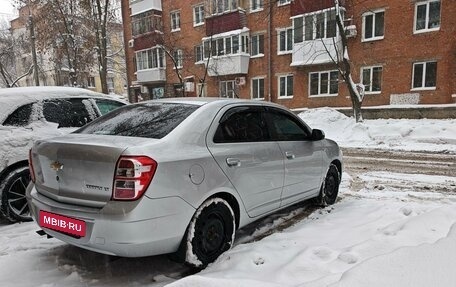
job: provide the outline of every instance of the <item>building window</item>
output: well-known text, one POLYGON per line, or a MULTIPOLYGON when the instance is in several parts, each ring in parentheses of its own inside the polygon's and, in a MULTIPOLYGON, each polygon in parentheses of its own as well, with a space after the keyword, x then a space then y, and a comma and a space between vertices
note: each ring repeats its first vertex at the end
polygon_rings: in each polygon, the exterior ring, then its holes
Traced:
POLYGON ((286 54, 291 52, 293 48, 293 29, 294 28, 291 27, 283 29, 278 29, 278 54, 286 54))
POLYGON ((379 40, 384 38, 384 11, 379 11, 377 12, 370 12, 363 14, 363 40, 379 40))
POLYGON ((260 34, 258 35, 253 35, 251 38, 251 55, 254 56, 263 56, 264 54, 264 35, 260 34))
POLYGON ((136 52, 136 63, 137 71, 156 68, 164 68, 165 66, 165 57, 163 49, 157 47, 155 48, 149 49, 136 52))
POLYGON ((264 99, 264 78, 254 78, 253 80, 252 78, 251 97, 253 99, 264 99))
POLYGON ((238 4, 236 0, 211 0, 210 3, 210 8, 211 14, 219 14, 230 11, 235 10, 238 8, 238 4))
POLYGON ((299 43, 303 42, 304 26, 303 19, 303 17, 295 17, 297 18, 293 18, 293 22, 294 38, 294 43, 299 43))
POLYGON ((435 89, 436 85, 437 62, 433 61, 428 62, 421 62, 413 64, 413 89, 435 89))
POLYGON ((193 8, 193 24, 194 26, 198 26, 204 24, 204 5, 201 4, 194 7, 193 8))
POLYGON ((196 46, 195 47, 195 62, 198 63, 203 61, 204 59, 203 49, 203 45, 201 44, 196 46))
POLYGON ((280 76, 278 77, 279 93, 278 97, 281 98, 286 98, 293 97, 293 75, 286 75, 284 76, 280 76))
POLYGON ((285 4, 290 4, 291 2, 291 0, 279 0, 278 2, 278 6, 287 5, 285 4))
POLYGON ((176 49, 178 50, 173 51, 174 67, 179 69, 183 67, 183 51, 180 49, 176 49))
POLYGON ((93 76, 89 77, 88 78, 88 87, 90 88, 94 88, 96 87, 95 82, 95 77, 91 77, 93 76))
POLYGON ((382 73, 382 67, 380 66, 375 66, 371 67, 366 67, 362 68, 362 70, 361 77, 362 77, 361 81, 364 86, 364 91, 366 94, 371 93, 380 93, 381 91, 382 73))
POLYGON ((109 93, 114 93, 114 86, 115 88, 114 82, 114 78, 112 77, 108 77, 107 80, 107 84, 109 93))
POLYGON ((420 1, 415 4, 415 27, 414 32, 426 32, 439 30, 440 26, 440 20, 441 0, 429 0, 427 1, 420 1))
POLYGON ((263 0, 250 0, 250 11, 253 12, 263 10, 263 0))
POLYGON ((220 81, 219 87, 220 89, 220 97, 225 98, 237 98, 237 96, 234 89, 235 85, 235 81, 220 81))
POLYGON ((206 59, 212 56, 220 56, 233 54, 244 53, 249 53, 249 38, 247 34, 243 34, 241 35, 237 35, 220 38, 210 40, 206 40, 203 42, 204 52, 204 58, 206 59))
POLYGON ((171 31, 180 31, 180 11, 174 11, 172 12, 171 13, 171 31))
POLYGON ((133 16, 132 17, 132 32, 133 36, 135 36, 151 32, 158 31, 162 31, 162 17, 159 15, 155 15, 153 11, 149 11, 133 16))
POLYGON ((295 33, 299 34, 295 35, 295 42, 302 42, 302 33, 304 33, 304 40, 309 41, 326 38, 331 38, 336 37, 337 31, 336 17, 336 13, 334 9, 314 14, 305 15, 303 21, 299 18, 301 17, 294 18, 295 33), (302 25, 304 25, 304 29, 302 29, 302 25))
POLYGON ((309 77, 310 79, 310 93, 309 91, 310 96, 332 96, 338 94, 338 71, 326 71, 320 72, 310 73, 309 77))

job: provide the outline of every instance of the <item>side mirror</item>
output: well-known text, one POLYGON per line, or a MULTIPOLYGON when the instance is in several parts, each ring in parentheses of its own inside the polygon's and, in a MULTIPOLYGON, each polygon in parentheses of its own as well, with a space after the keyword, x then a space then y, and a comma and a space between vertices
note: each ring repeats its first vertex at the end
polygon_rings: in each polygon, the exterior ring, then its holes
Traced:
POLYGON ((325 135, 323 131, 318 129, 313 129, 312 132, 312 140, 316 141, 323 140, 325 137, 325 135))

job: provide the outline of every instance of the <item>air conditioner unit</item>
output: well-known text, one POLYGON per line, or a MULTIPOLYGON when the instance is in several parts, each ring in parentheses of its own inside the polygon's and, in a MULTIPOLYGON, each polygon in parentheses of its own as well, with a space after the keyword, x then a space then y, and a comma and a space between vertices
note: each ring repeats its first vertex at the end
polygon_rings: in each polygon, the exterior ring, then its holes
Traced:
POLYGON ((345 27, 345 35, 349 38, 358 36, 357 35, 357 30, 355 25, 350 25, 345 27))
POLYGON ((239 86, 245 85, 246 81, 245 77, 236 77, 235 80, 235 84, 239 86))
POLYGON ((131 48, 135 47, 134 46, 134 39, 132 39, 128 41, 128 46, 131 48))
POLYGON ((148 87, 146 86, 141 86, 141 93, 144 94, 148 94, 148 87))

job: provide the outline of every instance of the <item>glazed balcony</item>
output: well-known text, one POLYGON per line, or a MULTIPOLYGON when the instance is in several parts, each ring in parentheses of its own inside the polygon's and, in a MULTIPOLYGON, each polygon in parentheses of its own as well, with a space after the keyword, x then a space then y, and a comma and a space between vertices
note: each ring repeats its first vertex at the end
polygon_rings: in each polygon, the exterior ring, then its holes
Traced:
POLYGON ((137 82, 139 84, 150 84, 155 83, 166 82, 166 69, 164 68, 151 68, 153 69, 139 70, 136 72, 137 82))

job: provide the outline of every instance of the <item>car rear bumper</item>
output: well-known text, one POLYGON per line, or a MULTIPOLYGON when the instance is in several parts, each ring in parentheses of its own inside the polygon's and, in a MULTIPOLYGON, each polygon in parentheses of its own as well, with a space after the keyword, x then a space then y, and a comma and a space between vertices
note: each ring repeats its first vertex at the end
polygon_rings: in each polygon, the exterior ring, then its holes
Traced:
POLYGON ((179 197, 173 197, 154 199, 143 197, 139 200, 134 202, 126 202, 110 201, 101 209, 64 204, 57 202, 38 193, 34 187, 29 186, 27 196, 32 216, 39 225, 39 211, 45 211, 60 215, 82 220, 86 223, 86 235, 80 239, 46 228, 40 227, 49 235, 68 243, 82 248, 105 254, 127 257, 141 257, 175 252, 195 211, 195 209, 179 197))

